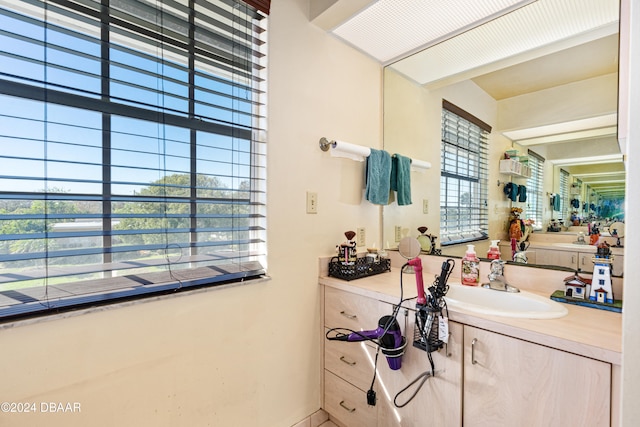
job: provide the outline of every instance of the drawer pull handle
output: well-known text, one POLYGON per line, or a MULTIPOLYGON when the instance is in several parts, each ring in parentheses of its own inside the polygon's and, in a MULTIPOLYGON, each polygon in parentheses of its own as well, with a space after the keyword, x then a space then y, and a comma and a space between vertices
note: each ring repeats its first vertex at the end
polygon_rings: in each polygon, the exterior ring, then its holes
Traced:
POLYGON ((474 365, 478 363, 475 358, 475 346, 478 340, 476 339, 478 338, 474 338, 471 343, 471 361, 473 365, 474 365))
POLYGON ((340 314, 350 319, 357 319, 357 315, 353 314, 349 314, 344 311, 341 311, 340 314))
POLYGON ((355 366, 356 364, 356 362, 354 361, 350 361, 345 358, 345 356, 341 356, 340 359, 343 362, 351 366, 355 366))
POLYGON ((349 412, 350 413, 351 413, 355 412, 356 408, 351 408, 346 405, 344 400, 340 402, 339 405, 349 412))

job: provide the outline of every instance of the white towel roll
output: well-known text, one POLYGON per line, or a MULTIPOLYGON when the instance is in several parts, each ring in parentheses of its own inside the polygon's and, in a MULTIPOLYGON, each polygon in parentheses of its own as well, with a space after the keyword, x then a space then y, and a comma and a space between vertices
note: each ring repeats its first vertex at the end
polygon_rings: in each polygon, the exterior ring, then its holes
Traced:
POLYGON ((416 159, 412 159, 411 162, 411 170, 414 171, 421 172, 425 172, 426 169, 430 169, 431 167, 431 163, 426 161, 416 159))
POLYGON ((365 160, 365 158, 369 156, 371 152, 370 148, 358 145, 336 140, 331 146, 331 151, 330 149, 331 156, 336 157, 346 158, 361 162, 365 160))

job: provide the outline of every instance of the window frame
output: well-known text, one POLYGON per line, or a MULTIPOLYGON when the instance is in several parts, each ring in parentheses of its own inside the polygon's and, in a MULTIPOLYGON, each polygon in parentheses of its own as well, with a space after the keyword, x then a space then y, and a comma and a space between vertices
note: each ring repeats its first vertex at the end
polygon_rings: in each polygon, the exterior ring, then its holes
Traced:
MULTIPOLYGON (((30 217, 44 224, 43 232, 28 235, 22 232, 13 236, 3 236, 5 241, 31 240, 43 242, 45 250, 42 254, 9 252, 0 254, 0 261, 44 259, 44 266, 34 280, 42 280, 41 285, 14 289, 10 280, 0 280, 0 321, 28 315, 53 313, 90 304, 109 303, 206 286, 212 286, 263 278, 266 272, 266 107, 262 100, 266 95, 266 37, 258 21, 266 25, 266 17, 249 6, 233 7, 234 0, 185 0, 165 0, 161 2, 160 33, 148 30, 154 23, 143 19, 127 21, 117 10, 89 1, 45 0, 43 28, 45 35, 50 26, 65 29, 71 34, 88 24, 73 19, 74 14, 93 20, 95 41, 100 47, 100 96, 75 87, 48 83, 46 70, 55 68, 47 61, 48 41, 44 37, 44 81, 40 81, 0 72, 0 96, 33 101, 45 106, 44 127, 51 125, 46 113, 48 106, 61 106, 100 114, 102 118, 101 192, 84 194, 46 191, 56 183, 45 174, 43 192, 0 189, 0 200, 20 199, 41 201, 45 207, 42 213, 30 217), (179 158, 168 154, 166 146, 169 140, 165 130, 174 126, 189 133, 189 185, 182 188, 168 181, 169 169, 159 164, 156 170, 165 175, 147 185, 162 188, 161 195, 119 194, 113 191, 114 148, 111 144, 113 120, 116 116, 157 125, 159 130, 155 138, 165 147, 158 147, 159 162, 179 158), (153 59, 161 65, 158 77, 163 86, 149 92, 158 92, 158 105, 112 97, 112 51, 116 46, 110 36, 116 32, 116 26, 121 33, 130 32, 161 46, 153 59), (165 243, 128 246, 129 252, 152 250, 165 253, 164 260, 123 263, 114 258, 123 251, 113 240, 131 233, 113 228, 114 218, 127 218, 127 214, 113 210, 114 203, 153 203, 162 211, 157 214, 134 213, 139 217, 156 217, 162 223, 157 234, 166 237, 165 243), (200 135, 214 135, 227 138, 233 144, 229 178, 233 186, 220 191, 228 194, 223 200, 207 187, 199 187, 200 177, 206 175, 196 164, 203 159, 198 154, 208 147, 198 139, 200 135), (232 121, 197 114, 194 107, 198 102, 197 79, 206 75, 207 79, 216 74, 229 76, 219 79, 223 88, 228 86, 232 121), (55 214, 47 206, 74 201, 94 202, 103 205, 100 213, 77 215, 81 218, 101 221, 100 231, 55 233, 49 228, 55 221, 75 221, 73 214, 55 214), (187 81, 174 81, 188 89, 188 111, 175 111, 165 101, 165 81, 171 82, 164 70, 174 60, 180 48, 187 52, 179 58, 188 70, 187 81), (239 28, 226 28, 230 38, 212 32, 204 36, 205 29, 197 26, 197 19, 208 19, 207 8, 218 8, 232 21, 246 14, 247 39, 238 41, 239 28), (99 278, 65 282, 60 278, 82 276, 74 268, 60 269, 49 262, 55 255, 61 258, 94 253, 103 258, 92 267, 99 278), (206 212, 205 207, 212 204, 229 204, 229 232, 234 236, 228 241, 202 240, 203 235, 222 228, 200 225, 214 221, 215 214, 206 212), (102 238, 101 247, 50 252, 50 243, 68 236, 102 238), (189 33, 185 43, 170 27, 171 14, 165 15, 164 7, 186 14, 189 33), (225 57, 221 47, 218 53, 202 49, 203 37, 217 37, 222 44, 234 45, 233 56, 225 57), (236 247, 238 252, 213 259, 206 248, 216 248, 218 244, 236 247), (58 11, 68 8, 68 14, 60 13, 55 24, 45 23, 49 6, 58 11), (171 236, 187 235, 187 245, 171 244, 171 236), (170 205, 190 206, 185 214, 171 213, 170 205), (173 217, 188 225, 178 229, 169 225, 173 217), (247 64, 235 51, 250 51, 247 64), (237 118, 246 114, 251 119, 247 126, 237 118), (186 194, 179 197, 170 193, 171 188, 186 194), (251 94, 248 103, 242 99, 242 92, 251 94), (248 71, 241 76, 242 66, 248 71)), ((0 223, 29 217, 0 211, 0 223)), ((40 160, 44 165, 52 162, 46 148, 40 160)), ((149 234, 155 231, 138 228, 138 235, 149 234)), ((138 56, 150 55, 149 50, 137 49, 138 56)), ((135 5, 144 8, 151 4, 140 1, 135 5)), ((221 172, 209 172, 211 177, 222 177, 221 172)), ((49 143, 45 132, 42 143, 45 148, 49 143)), ((269 2, 264 0, 262 8, 268 12, 269 2)), ((123 5, 127 0, 113 1, 123 5)), ((224 25, 221 19, 214 25, 224 25)), ((26 3, 16 6, 28 8, 26 3)), ((216 95, 210 90, 206 96, 216 95)), ((4 279, 11 274, 0 275, 4 279)))
POLYGON ((544 196, 544 168, 545 158, 531 150, 528 150, 529 162, 529 166, 531 171, 531 175, 527 180, 527 211, 526 213, 527 219, 534 219, 533 229, 537 230, 542 230, 544 200, 546 200, 544 196))
POLYGON ((451 245, 488 239, 488 155, 489 149, 488 140, 492 127, 459 107, 443 99, 442 103, 441 132, 440 216, 440 232, 441 246, 451 245), (470 202, 469 207, 463 207, 461 193, 463 186, 470 190, 468 193, 470 202), (448 133, 448 121, 455 121, 456 129, 448 133), (464 210, 468 211, 467 219, 459 213, 464 210), (460 162, 460 154, 468 160, 460 162), (456 153, 454 161, 451 153, 456 153))
POLYGON ((569 207, 570 185, 569 181, 570 177, 570 173, 560 167, 559 172, 559 182, 560 208, 558 220, 562 220, 564 225, 570 218, 570 215, 567 215, 569 211, 569 207))

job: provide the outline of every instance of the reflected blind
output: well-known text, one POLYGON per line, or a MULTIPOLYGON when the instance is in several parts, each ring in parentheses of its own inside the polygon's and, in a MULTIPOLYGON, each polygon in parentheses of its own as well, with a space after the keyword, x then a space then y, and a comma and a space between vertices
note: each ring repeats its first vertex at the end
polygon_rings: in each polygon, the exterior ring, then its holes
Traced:
POLYGON ((560 187, 559 191, 560 197, 560 218, 557 219, 567 220, 568 216, 567 216, 569 208, 569 174, 566 170, 560 169, 560 187))
POLYGON ((242 1, 227 0, 0 0, 0 316, 9 316, 93 302, 251 278, 264 274, 265 256, 266 147, 264 93, 266 17, 242 1))
POLYGON ((488 170, 488 137, 492 128, 460 108, 443 100, 442 121, 441 168, 440 189, 440 224, 441 244, 445 245, 483 239, 488 236, 487 184, 488 170))
POLYGON ((542 229, 543 213, 543 197, 544 193, 543 189, 544 169, 544 165, 545 159, 536 153, 528 149, 529 162, 529 166, 531 170, 531 175, 527 180, 527 205, 526 218, 534 220, 534 229, 542 229))

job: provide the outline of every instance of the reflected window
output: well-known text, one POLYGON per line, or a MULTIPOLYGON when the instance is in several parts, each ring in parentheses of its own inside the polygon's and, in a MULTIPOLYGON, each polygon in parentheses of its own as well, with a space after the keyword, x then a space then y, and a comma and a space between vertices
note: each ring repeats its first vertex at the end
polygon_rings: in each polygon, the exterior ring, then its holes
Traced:
POLYGON ((526 219, 534 220, 533 229, 541 229, 543 220, 543 195, 544 165, 545 159, 536 153, 528 149, 529 165, 531 171, 531 175, 527 180, 527 202, 526 219))
POLYGON ((488 137, 491 131, 491 127, 467 112, 443 99, 442 122, 441 168, 440 188, 440 208, 441 218, 440 222, 441 244, 445 245, 488 238, 488 230, 487 188, 488 164, 488 137))
POLYGON ((565 221, 570 217, 569 213, 569 179, 570 173, 563 169, 560 169, 560 186, 559 190, 560 200, 560 215, 559 220, 561 219, 565 221))

